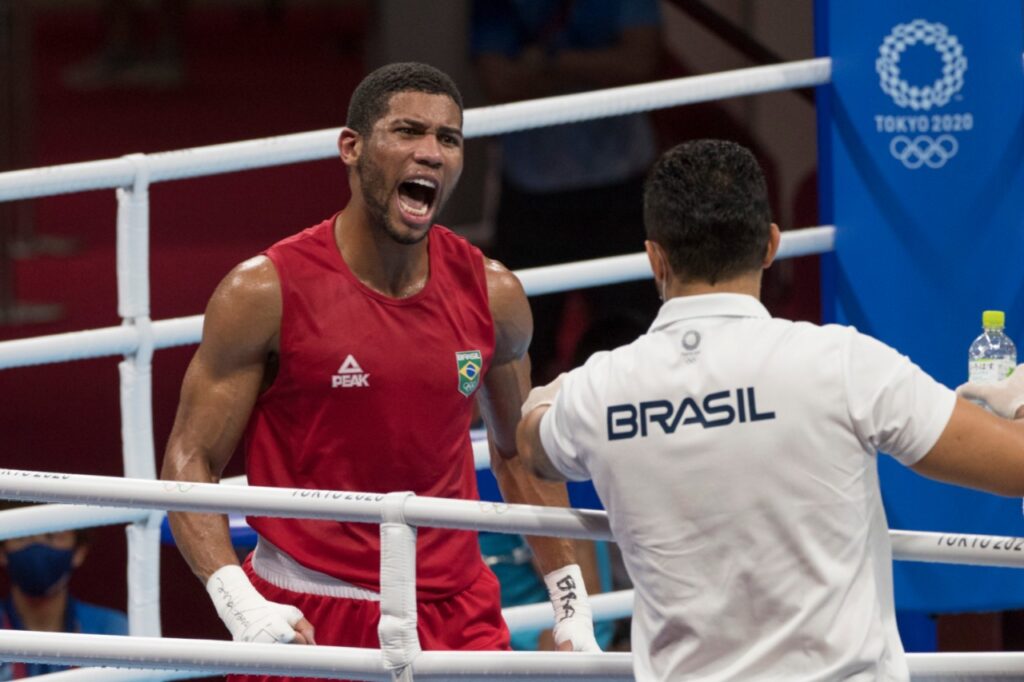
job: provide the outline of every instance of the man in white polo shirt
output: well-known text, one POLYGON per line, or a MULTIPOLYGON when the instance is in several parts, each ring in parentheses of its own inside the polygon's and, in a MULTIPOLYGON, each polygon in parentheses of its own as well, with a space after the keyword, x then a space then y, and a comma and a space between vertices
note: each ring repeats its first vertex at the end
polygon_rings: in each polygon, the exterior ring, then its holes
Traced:
POLYGON ((876 453, 882 450, 924 475, 1004 494, 1024 494, 1024 426, 998 418, 959 398, 893 349, 850 328, 772 319, 759 300, 761 275, 775 257, 781 234, 771 222, 763 174, 749 151, 732 143, 706 140, 686 143, 666 153, 650 172, 645 189, 646 248, 663 305, 649 332, 629 345, 595 355, 582 367, 531 393, 518 432, 519 450, 540 474, 553 479, 592 480, 609 513, 610 523, 636 587, 633 636, 636 680, 904 680, 910 678, 895 623, 891 578, 891 552, 877 478, 876 453))

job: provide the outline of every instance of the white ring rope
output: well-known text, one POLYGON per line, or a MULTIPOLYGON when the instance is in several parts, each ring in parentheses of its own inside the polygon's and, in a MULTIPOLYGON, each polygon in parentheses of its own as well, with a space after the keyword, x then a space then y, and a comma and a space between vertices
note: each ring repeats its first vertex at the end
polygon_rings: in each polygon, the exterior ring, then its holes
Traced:
MULTIPOLYGON (((0 659, 96 666, 114 666, 177 670, 185 669, 214 674, 231 672, 354 679, 391 682, 391 674, 384 668, 380 650, 349 647, 317 646, 288 646, 206 640, 50 633, 23 631, 4 631, 0 636, 0 659)), ((633 680, 631 655, 627 653, 486 652, 470 651, 425 651, 418 655, 411 666, 417 680, 451 680, 487 682, 495 680, 577 679, 592 682, 633 680)))
MULTIPOLYGON (((144 509, 57 504, 46 504, 41 506, 21 507, 0 512, 0 541, 25 536, 57 531, 145 521, 154 512, 144 509)), ((546 628, 553 626, 553 613, 549 605, 543 603, 506 608, 503 613, 511 631, 546 628)), ((624 590, 616 592, 592 595, 591 604, 595 621, 615 620, 632 614, 633 590, 624 590)), ((124 480, 116 477, 112 480, 124 480)))
MULTIPOLYGON (((172 680, 191 679, 207 675, 200 671, 155 671, 148 669, 118 669, 102 667, 74 668, 69 670, 37 676, 32 682, 166 682, 172 680)), ((64 661, 55 661, 61 663, 64 661)))
MULTIPOLYGON (((137 326, 122 326, 65 333, 0 342, 0 369, 134 353, 140 346, 140 333, 137 326)), ((529 296, 650 278, 651 274, 645 253, 637 253, 555 265, 516 270, 529 296)), ((818 226, 783 232, 778 259, 831 252, 834 248, 835 226, 818 226)), ((203 315, 149 322, 154 350, 197 343, 201 336, 203 315)))
POLYGON ((994 652, 972 653, 922 653, 906 654, 913 681, 919 681, 937 679, 949 679, 970 677, 975 680, 980 677, 1021 680, 1024 676, 1024 652, 994 652))
POLYGON ((831 59, 826 56, 813 59, 741 69, 582 93, 545 98, 493 106, 467 111, 465 125, 467 137, 497 135, 526 129, 634 113, 716 100, 824 85, 831 81, 831 59))
POLYGON ((118 507, 69 505, 65 504, 46 504, 37 506, 21 507, 0 511, 0 542, 9 539, 66 530, 73 530, 144 521, 153 513, 149 510, 131 509, 118 507))
MULTIPOLYGON (((528 295, 532 296, 576 289, 647 279, 652 277, 646 253, 640 253, 607 257, 583 261, 523 269, 516 271, 528 295)), ((834 251, 835 227, 830 225, 805 228, 783 232, 777 259, 784 259, 834 251)))
MULTIPOLYGON (((116 506, 144 509, 222 513, 239 512, 251 515, 380 523, 386 495, 377 493, 350 492, 252 486, 243 487, 201 483, 179 483, 154 480, 0 469, 0 497, 18 500, 116 506)), ((573 509, 427 497, 410 495, 404 502, 404 519, 411 525, 467 530, 487 530, 496 532, 606 540, 612 540, 605 511, 573 509)))
MULTIPOLYGON (((237 672, 289 672, 313 677, 315 668, 337 676, 343 666, 354 665, 356 671, 368 674, 361 679, 390 680, 384 673, 377 650, 334 647, 297 647, 202 640, 140 638, 9 631, 0 635, 0 659, 91 665, 114 665, 175 670, 188 669, 187 673, 114 670, 73 670, 39 678, 55 682, 136 682, 190 678, 210 673, 237 672)), ((539 675, 596 682, 603 680, 633 680, 630 653, 595 654, 536 652, 427 652, 422 653, 412 665, 418 680, 495 680, 536 679, 539 675)), ((986 653, 906 654, 913 681, 984 676, 1019 679, 1024 672, 1024 653, 1015 652, 986 653)))
POLYGON ((1024 567, 1024 538, 1011 536, 993 536, 969 534, 889 530, 894 559, 910 560, 931 563, 944 563, 983 566, 1014 567, 1024 567))
MULTIPOLYGON (((380 523, 385 494, 196 483, 185 484, 155 480, 0 469, 0 498, 30 501, 114 506, 138 509, 212 512, 216 513, 239 512, 259 516, 340 520, 380 523)), ((588 539, 612 539, 605 511, 449 499, 410 495, 404 502, 404 518, 410 525, 588 539)), ((894 560, 1009 567, 1024 567, 1024 538, 947 533, 890 530, 894 560)), ((0 518, 27 518, 35 525, 19 527, 14 534, 5 526, 0 538, 60 528, 55 512, 43 508, 35 513, 29 509, 0 511, 0 518)), ((114 515, 106 510, 95 510, 96 515, 114 515)), ((126 519, 134 519, 137 512, 125 512, 126 519)))
MULTIPOLYGON (((5 631, 0 634, 0 659, 96 666, 102 665, 152 669, 192 671, 186 675, 118 672, 102 670, 67 671, 46 678, 54 680, 121 682, 161 679, 183 679, 204 674, 233 672, 287 674, 321 677, 344 676, 366 680, 391 681, 391 677, 383 668, 379 650, 322 646, 310 647, 255 644, 205 640, 5 631)), ((425 651, 411 664, 417 680, 451 680, 489 682, 495 680, 535 680, 539 677, 586 680, 592 682, 633 680, 630 653, 478 652, 425 651)), ((908 664, 914 681, 982 675, 1018 679, 1024 674, 1024 653, 1016 652, 978 653, 907 654, 908 664)))
MULTIPOLYGON (((464 121, 464 133, 467 138, 495 135, 525 129, 741 96, 828 84, 831 78, 831 59, 823 57, 813 59, 541 99, 466 110, 464 121)), ((317 131, 146 155, 150 183, 331 158, 337 154, 336 143, 339 127, 317 131)), ((0 201, 38 197, 81 191, 130 186, 135 182, 136 165, 126 158, 120 158, 0 173, 0 201)))

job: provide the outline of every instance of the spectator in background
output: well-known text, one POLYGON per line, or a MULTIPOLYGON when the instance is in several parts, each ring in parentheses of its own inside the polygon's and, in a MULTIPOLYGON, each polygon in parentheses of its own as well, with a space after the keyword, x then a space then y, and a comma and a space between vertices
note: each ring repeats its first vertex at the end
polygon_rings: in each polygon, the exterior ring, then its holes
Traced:
POLYGON ((184 81, 182 50, 187 0, 158 0, 154 2, 142 2, 138 0, 104 0, 101 6, 104 42, 97 53, 65 69, 62 78, 68 88, 81 91, 122 88, 160 90, 180 87, 184 81))
MULTIPOLYGON (((73 571, 82 565, 89 551, 89 537, 84 530, 47 533, 6 540, 0 543, 0 564, 7 572, 10 582, 10 594, 0 607, 0 628, 50 632, 125 635, 129 632, 125 613, 76 600, 69 592, 69 582, 73 571)), ((0 666, 0 680, 13 680, 65 670, 67 666, 37 663, 3 662, 0 666)))
MULTIPOLYGON (((496 221, 495 256, 512 269, 641 251, 643 240, 641 195, 643 176, 657 153, 653 130, 646 115, 638 114, 525 131, 502 137, 502 193, 496 221)), ((617 86, 655 80, 658 65, 660 13, 657 0, 474 0, 472 23, 472 50, 484 90, 492 102, 500 103, 617 86)), ((565 295, 550 295, 531 298, 535 327, 531 351, 535 381, 549 380, 570 358, 557 358, 556 345, 565 295)), ((591 319, 647 305, 650 318, 655 311, 645 283, 588 290, 587 297, 591 319)))

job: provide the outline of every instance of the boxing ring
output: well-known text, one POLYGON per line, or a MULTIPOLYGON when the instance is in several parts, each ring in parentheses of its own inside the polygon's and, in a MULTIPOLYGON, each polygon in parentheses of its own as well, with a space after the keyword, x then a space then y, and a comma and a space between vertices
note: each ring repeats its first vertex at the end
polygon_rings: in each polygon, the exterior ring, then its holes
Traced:
MULTIPOLYGON (((426 526, 610 540, 607 516, 599 511, 558 509, 420 497, 408 493, 372 494, 355 491, 317 491, 206 484, 158 482, 151 406, 153 354, 159 350, 199 342, 202 316, 152 321, 149 303, 149 187, 155 183, 335 157, 337 128, 286 136, 0 174, 0 202, 100 189, 116 189, 118 310, 121 326, 0 342, 0 369, 118 355, 125 356, 119 366, 124 478, 0 469, 0 497, 51 504, 0 512, 0 539, 65 529, 127 523, 129 637, 0 631, 0 659, 125 668, 120 670, 85 668, 51 675, 53 680, 170 680, 228 671, 379 680, 521 680, 536 679, 633 680, 629 653, 477 652, 420 652, 416 634, 415 581, 415 526, 426 526), (381 611, 398 644, 379 650, 319 646, 305 647, 161 638, 159 599, 160 525, 166 510, 248 514, 379 523, 382 530, 381 611)), ((466 138, 715 100, 829 84, 832 75, 829 57, 465 111, 466 138)), ((895 560, 1024 567, 1024 538, 891 531, 895 560)), ((645 254, 637 254, 517 271, 529 296, 651 277, 645 254)), ((984 654, 908 654, 914 679, 946 679, 968 675, 1024 676, 1024 653, 984 654)), ((778 258, 828 253, 834 249, 835 228, 826 225, 784 232, 778 258)), ((631 612, 631 592, 592 596, 595 620, 623 617, 631 612)), ((505 610, 511 629, 551 625, 551 607, 544 604, 505 610)))

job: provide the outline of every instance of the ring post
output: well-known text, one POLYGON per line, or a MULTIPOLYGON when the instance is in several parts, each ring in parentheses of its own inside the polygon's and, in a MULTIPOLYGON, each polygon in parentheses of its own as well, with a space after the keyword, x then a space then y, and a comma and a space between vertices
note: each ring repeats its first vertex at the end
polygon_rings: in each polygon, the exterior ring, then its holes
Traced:
MULTIPOLYGON (((119 365, 124 476, 135 478, 156 479, 152 421, 152 358, 154 347, 149 304, 149 170, 147 156, 140 154, 125 156, 135 169, 132 186, 117 188, 117 245, 118 310, 123 325, 136 331, 138 342, 134 351, 127 354, 119 365)), ((134 523, 127 528, 128 548, 128 610, 130 635, 160 636, 159 566, 160 552, 160 513, 154 513, 146 521, 134 523)))
POLYGON ((417 629, 416 560, 416 529, 405 522, 404 506, 407 500, 415 495, 411 492, 396 492, 385 495, 382 504, 380 575, 381 600, 380 605, 381 614, 378 631, 385 668, 391 671, 394 682, 413 682, 412 663, 421 652, 417 629))
MULTIPOLYGON (((981 312, 986 309, 1006 310, 1008 336, 1024 341, 1024 191, 1024 91, 1022 7, 1020 0, 979 4, 970 0, 816 0, 816 52, 833 58, 832 85, 818 90, 821 222, 836 224, 834 257, 823 260, 824 320, 848 324, 895 347, 948 387, 966 381, 967 348, 980 329, 981 312)), ((1021 501, 951 487, 920 478, 888 457, 879 457, 879 472, 889 524, 892 528, 1011 536, 1022 534, 1021 501)), ((1024 573, 1005 569, 895 565, 897 607, 931 613, 1024 607, 1024 573)))

